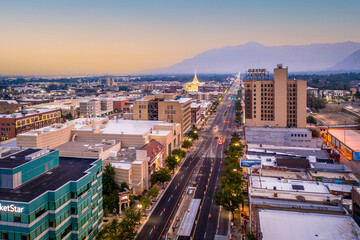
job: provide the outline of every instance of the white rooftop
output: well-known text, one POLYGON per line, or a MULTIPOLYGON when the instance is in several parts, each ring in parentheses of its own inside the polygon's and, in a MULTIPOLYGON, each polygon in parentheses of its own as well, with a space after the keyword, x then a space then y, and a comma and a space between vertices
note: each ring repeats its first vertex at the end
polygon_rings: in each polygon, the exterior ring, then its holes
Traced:
MULTIPOLYGON (((118 120, 110 120, 106 125, 104 129, 102 129, 102 133, 107 134, 135 134, 133 135, 145 134, 156 125, 160 123, 165 123, 162 121, 156 121, 134 120, 124 120, 120 119, 118 120)), ((155 131, 153 131, 153 135, 155 131)))
POLYGON ((127 169, 125 170, 131 169, 131 163, 127 163, 123 162, 125 163, 118 162, 114 163, 116 162, 112 162, 111 164, 114 168, 123 169, 127 169))
POLYGON ((325 185, 321 182, 309 181, 298 180, 267 177, 252 176, 251 179, 251 187, 255 188, 268 189, 272 189, 276 188, 276 191, 281 191, 281 190, 285 191, 302 192, 325 193, 329 193, 329 191, 325 185))
POLYGON ((263 210, 259 210, 259 225, 263 239, 270 240, 316 240, 358 240, 360 235, 360 229, 353 219, 347 215, 325 214, 289 211, 269 210, 263 210))

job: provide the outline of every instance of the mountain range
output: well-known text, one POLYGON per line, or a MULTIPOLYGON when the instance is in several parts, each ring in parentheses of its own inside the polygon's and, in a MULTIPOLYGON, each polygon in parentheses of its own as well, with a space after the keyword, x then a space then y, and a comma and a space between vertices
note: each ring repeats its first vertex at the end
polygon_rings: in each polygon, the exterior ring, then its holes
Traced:
POLYGON ((266 68, 271 71, 279 62, 288 67, 290 72, 330 71, 339 71, 360 70, 360 42, 349 42, 318 44, 300 45, 266 46, 257 42, 250 42, 240 45, 208 50, 193 57, 184 60, 169 67, 148 71, 148 73, 192 73, 196 67, 197 72, 204 73, 231 73, 242 72, 248 68, 266 68))

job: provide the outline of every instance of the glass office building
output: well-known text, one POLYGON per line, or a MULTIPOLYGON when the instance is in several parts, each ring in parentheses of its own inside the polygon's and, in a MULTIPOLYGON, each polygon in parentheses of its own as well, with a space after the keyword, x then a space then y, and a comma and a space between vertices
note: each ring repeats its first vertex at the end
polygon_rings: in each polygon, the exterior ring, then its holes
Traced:
POLYGON ((0 235, 1 239, 29 240, 38 239, 92 239, 102 226, 102 217, 103 213, 102 206, 102 178, 101 159, 81 158, 59 157, 58 150, 22 148, 10 149, 0 148, 0 235))

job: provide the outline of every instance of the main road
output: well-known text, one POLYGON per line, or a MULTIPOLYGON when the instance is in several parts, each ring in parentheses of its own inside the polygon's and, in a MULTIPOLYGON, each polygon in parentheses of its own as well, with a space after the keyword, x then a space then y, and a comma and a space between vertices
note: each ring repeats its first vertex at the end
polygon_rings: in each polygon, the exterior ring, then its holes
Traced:
POLYGON ((136 239, 161 239, 166 235, 167 231, 180 203, 183 194, 194 172, 195 167, 206 152, 210 150, 215 157, 209 157, 205 158, 200 171, 201 173, 197 179, 198 187, 194 197, 202 199, 201 208, 198 213, 196 222, 193 228, 192 233, 195 239, 214 239, 215 234, 226 235, 228 231, 228 215, 220 213, 225 213, 225 211, 220 212, 220 208, 213 203, 212 196, 218 183, 223 163, 223 149, 228 143, 233 129, 234 109, 234 102, 232 98, 236 97, 236 83, 235 81, 226 94, 218 107, 217 112, 210 126, 209 130, 202 131, 201 136, 204 136, 197 148, 191 155, 187 157, 179 170, 168 187, 147 221, 139 233, 136 239), (215 136, 219 137, 223 136, 225 140, 224 144, 218 145, 218 141, 215 136), (217 124, 218 130, 213 129, 217 124))

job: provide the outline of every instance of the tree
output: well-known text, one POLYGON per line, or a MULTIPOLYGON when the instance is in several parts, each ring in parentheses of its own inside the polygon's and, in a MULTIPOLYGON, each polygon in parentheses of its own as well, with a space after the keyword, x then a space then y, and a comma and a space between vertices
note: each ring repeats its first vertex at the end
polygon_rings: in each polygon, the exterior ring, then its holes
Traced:
POLYGON ((115 208, 118 213, 119 209, 119 203, 118 205, 119 200, 118 193, 116 192, 114 192, 108 195, 103 195, 103 206, 105 210, 106 208, 107 213, 113 213, 113 211, 115 208))
POLYGON ((344 101, 348 102, 349 101, 349 97, 348 96, 344 96, 343 99, 344 101))
POLYGON ((105 167, 103 174, 103 195, 109 195, 115 191, 119 191, 121 189, 115 181, 115 168, 109 164, 105 167))
POLYGON ((307 123, 313 124, 317 124, 317 123, 316 119, 312 116, 311 115, 307 117, 307 123))
POLYGON ((65 117, 65 119, 69 120, 73 120, 73 117, 71 113, 68 113, 65 117))
POLYGON ((134 238, 136 235, 135 227, 139 225, 140 223, 141 218, 141 214, 140 211, 138 211, 132 208, 127 208, 124 213, 123 219, 120 224, 120 227, 122 231, 122 234, 123 238, 121 239, 134 239, 134 238))
POLYGON ((150 199, 147 197, 143 196, 139 201, 139 202, 142 206, 142 210, 145 210, 149 207, 150 203, 150 199))
POLYGON ((191 148, 192 144, 192 142, 188 140, 184 140, 181 147, 187 149, 191 148))
POLYGON ((158 194, 159 194, 159 190, 157 186, 156 185, 152 187, 148 192, 148 196, 150 197, 157 198, 158 194))
POLYGON ((171 180, 171 175, 169 170, 165 168, 161 168, 158 170, 153 172, 153 174, 151 176, 151 184, 153 185, 157 183, 162 183, 162 184, 166 182, 171 180))
POLYGON ((325 108, 327 103, 326 100, 327 99, 319 98, 317 97, 312 94, 308 94, 307 97, 307 107, 308 107, 315 110, 315 111, 319 111, 321 109, 325 108))
POLYGON ((242 192, 240 187, 235 185, 236 184, 231 184, 231 186, 226 185, 221 188, 221 190, 217 191, 214 195, 214 200, 217 205, 219 205, 223 206, 225 210, 230 211, 231 211, 232 215, 232 219, 234 219, 234 215, 235 211, 243 201, 243 197, 242 192))
POLYGON ((184 150, 180 149, 175 149, 172 151, 172 155, 177 156, 180 160, 186 157, 186 152, 184 150))
POLYGON ((188 137, 193 139, 194 140, 198 140, 199 138, 199 137, 198 133, 193 132, 195 131, 190 131, 188 135, 188 137))
POLYGON ((132 208, 127 208, 124 213, 122 221, 120 222, 116 219, 115 219, 111 222, 108 224, 104 225, 103 230, 99 232, 97 236, 96 235, 96 239, 105 240, 120 240, 133 239, 136 235, 135 227, 139 225, 141 217, 141 213, 138 211, 132 208))
POLYGON ((177 167, 178 163, 178 162, 175 156, 171 155, 169 156, 167 156, 166 160, 165 158, 165 163, 169 170, 172 171, 177 167))

